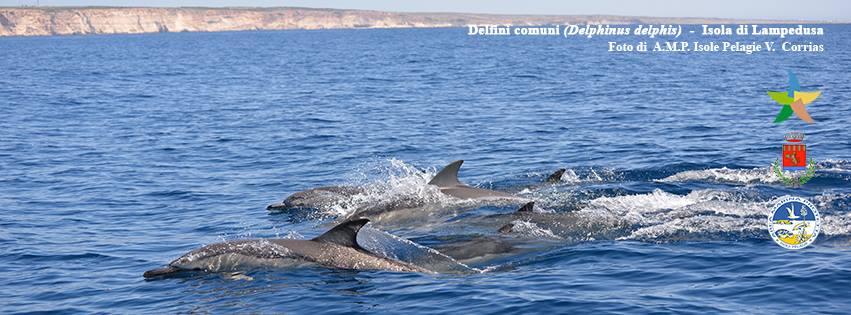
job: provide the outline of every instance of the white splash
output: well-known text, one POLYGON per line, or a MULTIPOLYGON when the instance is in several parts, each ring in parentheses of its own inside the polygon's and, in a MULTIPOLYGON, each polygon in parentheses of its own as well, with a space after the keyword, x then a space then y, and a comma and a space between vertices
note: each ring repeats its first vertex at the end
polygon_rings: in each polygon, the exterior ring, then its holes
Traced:
POLYGON ((298 232, 294 231, 290 230, 292 231, 288 231, 285 235, 281 236, 280 233, 276 233, 276 238, 289 239, 293 239, 297 240, 304 239, 304 236, 298 232))
POLYGON ((846 173, 851 173, 851 161, 832 159, 825 159, 825 160, 817 162, 817 167, 818 171, 823 172, 846 173))
POLYGON ((702 194, 697 194, 693 193, 686 196, 680 196, 657 189, 649 194, 645 194, 609 197, 601 197, 590 201, 589 206, 606 209, 615 210, 626 213, 634 213, 639 214, 649 212, 654 212, 665 209, 672 209, 679 208, 694 204, 700 201, 702 194))
POLYGON ((511 222, 512 226, 512 233, 516 235, 526 236, 531 237, 541 238, 562 239, 562 238, 556 235, 550 230, 540 227, 536 224, 531 222, 520 220, 515 220, 511 222))
POLYGON ((598 171, 591 167, 587 172, 583 171, 579 171, 572 169, 567 169, 560 178, 559 183, 566 184, 597 183, 615 181, 623 177, 613 169, 603 169, 598 171))
MULTIPOLYGON (((590 201, 587 206, 579 211, 584 217, 594 217, 594 220, 625 220, 635 229, 626 231, 627 235, 616 238, 622 240, 663 241, 671 241, 679 239, 705 239, 720 235, 729 238, 769 237, 767 230, 768 216, 772 208, 783 196, 777 197, 767 200, 754 200, 745 192, 735 192, 716 190, 697 190, 685 195, 672 194, 657 189, 651 193, 645 194, 598 198, 590 201)), ((837 215, 826 215, 822 214, 822 232, 828 235, 851 235, 851 214, 837 215)), ((823 195, 812 198, 816 204, 830 202, 839 198, 848 198, 844 195, 823 195)))
MULTIPOLYGON (((765 229, 766 223, 765 219, 744 218, 698 215, 698 216, 662 221, 658 224, 648 226, 637 229, 627 236, 618 238, 618 240, 672 241, 680 237, 687 239, 697 239, 706 240, 714 234, 732 234, 740 236, 756 234, 765 229)), ((765 236, 768 236, 767 231, 765 236)))
POLYGON ((705 181, 727 183, 749 184, 758 183, 775 183, 781 180, 771 172, 770 168, 766 167, 762 168, 746 169, 731 169, 724 167, 702 170, 692 170, 680 172, 656 181, 664 182, 705 181))
POLYGON ((326 215, 343 218, 350 216, 360 209, 388 204, 411 204, 422 203, 451 205, 461 202, 441 193, 437 187, 427 184, 437 171, 433 168, 425 170, 420 170, 415 167, 395 158, 390 158, 386 164, 377 163, 365 168, 360 168, 346 181, 351 185, 363 187, 363 192, 350 197, 334 201, 322 210, 326 212, 326 215))
POLYGON ((839 235, 851 235, 851 213, 848 213, 844 215, 822 216, 821 220, 821 233, 828 235, 834 236, 839 235))

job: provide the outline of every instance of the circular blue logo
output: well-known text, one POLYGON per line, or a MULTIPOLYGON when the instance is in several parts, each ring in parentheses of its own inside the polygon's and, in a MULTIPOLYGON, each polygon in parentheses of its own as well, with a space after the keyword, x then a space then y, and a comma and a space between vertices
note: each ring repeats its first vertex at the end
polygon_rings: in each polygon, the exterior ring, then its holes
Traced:
POLYGON ((820 231, 820 221, 818 211, 814 205, 806 199, 798 197, 785 197, 778 201, 769 217, 769 232, 773 240, 779 245, 788 249, 799 249, 807 246, 814 242, 820 231))

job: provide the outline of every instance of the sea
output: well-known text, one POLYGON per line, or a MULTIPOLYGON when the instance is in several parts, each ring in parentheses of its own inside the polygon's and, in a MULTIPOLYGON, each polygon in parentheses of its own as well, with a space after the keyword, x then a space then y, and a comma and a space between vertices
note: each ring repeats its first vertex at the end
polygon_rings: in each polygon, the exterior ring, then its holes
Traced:
POLYGON ((823 36, 700 36, 700 26, 685 26, 682 37, 598 36, 470 36, 466 28, 306 30, 0 38, 0 302, 0 314, 290 313, 295 314, 375 314, 694 313, 848 313, 851 308, 851 92, 851 25, 823 25, 823 36), (268 212, 265 207, 295 192, 321 186, 354 185, 375 187, 373 200, 403 195, 428 198, 428 179, 446 164, 464 159, 459 179, 472 186, 510 192, 537 202, 535 211, 572 215, 593 227, 620 222, 615 233, 563 236, 529 222, 516 222, 517 232, 505 236, 494 227, 467 224, 475 219, 514 212, 519 205, 470 205, 429 218, 428 225, 373 226, 377 230, 435 249, 462 244, 474 237, 492 242, 509 240, 527 249, 465 264, 477 272, 430 274, 314 267, 250 270, 238 278, 216 273, 147 280, 141 275, 205 244, 245 238, 313 238, 353 211, 351 207, 328 208, 317 217, 268 212), (775 244, 768 231, 769 215, 783 197, 805 197, 820 213, 820 233, 810 246, 792 251, 775 244), (608 52, 608 42, 668 41, 791 42, 824 46, 822 52, 608 52), (780 158, 785 135, 791 131, 804 132, 807 155, 817 167, 813 178, 799 187, 787 186, 770 166, 780 158), (815 123, 807 124, 794 115, 783 123, 772 122, 781 108, 765 92, 788 90, 790 71, 796 75, 802 90, 822 92, 807 108, 815 123), (557 183, 543 183, 547 176, 562 167, 567 170, 557 183))

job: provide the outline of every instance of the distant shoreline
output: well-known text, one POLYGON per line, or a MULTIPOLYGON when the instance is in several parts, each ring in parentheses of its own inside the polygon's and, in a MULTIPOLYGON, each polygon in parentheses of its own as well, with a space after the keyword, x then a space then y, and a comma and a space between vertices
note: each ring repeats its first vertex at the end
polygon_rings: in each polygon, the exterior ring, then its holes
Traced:
POLYGON ((0 7, 0 36, 32 36, 110 34, 132 34, 166 32, 212 32, 262 30, 324 29, 395 28, 419 28, 462 27, 473 24, 526 25, 581 24, 843 24, 848 22, 799 20, 772 20, 750 19, 652 17, 605 15, 515 15, 468 13, 414 12, 393 12, 362 10, 286 7, 255 8, 251 7, 111 7, 94 6, 90 7, 0 7))

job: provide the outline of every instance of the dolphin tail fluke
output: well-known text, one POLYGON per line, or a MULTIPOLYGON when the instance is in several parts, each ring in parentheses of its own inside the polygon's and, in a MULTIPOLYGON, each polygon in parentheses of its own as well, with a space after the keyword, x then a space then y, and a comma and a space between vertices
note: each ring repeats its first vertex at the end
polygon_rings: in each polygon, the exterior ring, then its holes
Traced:
POLYGON ((566 169, 562 168, 561 168, 550 175, 546 180, 547 183, 556 183, 560 182, 563 175, 566 171, 566 169))
POLYGON ((363 250, 357 243, 356 239, 358 233, 363 226, 369 223, 369 219, 362 218, 360 219, 350 220, 340 224, 323 234, 311 240, 317 242, 330 243, 343 246, 350 247, 363 250))
POLYGON ((455 186, 462 185, 458 179, 458 173, 461 166, 463 164, 463 160, 458 160, 453 162, 446 166, 435 175, 428 184, 433 185, 440 187, 450 187, 455 186))
POLYGON ((181 271, 181 269, 171 266, 167 266, 165 267, 159 268, 146 271, 143 273, 143 277, 147 279, 154 278, 163 277, 171 275, 177 273, 181 271))

